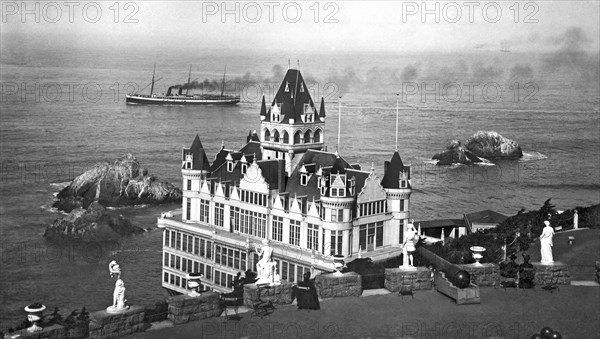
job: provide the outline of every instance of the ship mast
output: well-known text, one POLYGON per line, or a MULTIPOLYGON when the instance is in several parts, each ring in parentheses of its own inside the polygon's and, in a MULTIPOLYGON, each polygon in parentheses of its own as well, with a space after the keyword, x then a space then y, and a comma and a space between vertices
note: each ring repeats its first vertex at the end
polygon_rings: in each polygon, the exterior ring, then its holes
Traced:
POLYGON ((186 89, 186 96, 188 96, 190 83, 191 83, 191 73, 192 65, 190 65, 189 73, 186 89))
POLYGON ((224 73, 222 81, 222 85, 221 96, 222 98, 224 94, 225 81, 226 69, 226 64, 225 66, 224 73))
POLYGON ((152 78, 152 82, 150 94, 150 97, 152 97, 153 93, 154 86, 155 80, 155 74, 156 64, 154 64, 153 74, 152 78))

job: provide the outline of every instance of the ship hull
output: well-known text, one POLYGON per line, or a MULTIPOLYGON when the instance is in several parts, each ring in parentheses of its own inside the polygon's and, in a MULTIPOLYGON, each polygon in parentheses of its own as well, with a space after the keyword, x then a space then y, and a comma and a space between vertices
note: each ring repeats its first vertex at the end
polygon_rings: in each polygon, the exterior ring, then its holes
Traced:
POLYGON ((239 97, 226 98, 201 98, 189 97, 185 98, 171 97, 152 97, 132 95, 126 95, 126 103, 129 104, 158 105, 234 105, 240 102, 239 97))

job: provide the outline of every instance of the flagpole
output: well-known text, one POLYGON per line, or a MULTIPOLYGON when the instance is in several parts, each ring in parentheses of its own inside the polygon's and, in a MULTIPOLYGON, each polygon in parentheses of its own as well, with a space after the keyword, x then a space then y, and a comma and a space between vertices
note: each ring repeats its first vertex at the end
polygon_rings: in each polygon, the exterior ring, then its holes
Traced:
POLYGON ((396 107, 396 143, 395 150, 398 151, 398 131, 399 113, 399 102, 398 100, 399 94, 397 94, 396 107))
POLYGON ((342 96, 339 96, 338 103, 338 138, 337 142, 336 153, 339 153, 340 145, 341 127, 341 100, 342 96))

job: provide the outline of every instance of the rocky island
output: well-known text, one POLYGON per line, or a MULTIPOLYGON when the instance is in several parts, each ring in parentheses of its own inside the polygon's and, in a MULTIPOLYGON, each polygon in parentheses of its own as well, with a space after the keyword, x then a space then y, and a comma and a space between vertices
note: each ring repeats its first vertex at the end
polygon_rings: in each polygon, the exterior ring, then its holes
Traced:
POLYGON ((465 147, 475 155, 481 157, 488 159, 499 158, 519 158, 523 156, 523 153, 520 146, 514 141, 505 137, 494 131, 479 131, 465 141, 465 147))
POLYGON ((470 164, 475 163, 482 162, 482 160, 464 147, 459 140, 452 140, 447 147, 446 151, 436 154, 431 158, 434 160, 439 160, 438 165, 466 164, 470 164))
POLYGON ((500 158, 509 159, 517 159, 524 156, 520 146, 514 141, 504 137, 494 131, 479 131, 472 136, 468 138, 464 145, 458 140, 452 140, 447 147, 446 151, 436 154, 431 158, 438 161, 437 165, 468 164, 483 162, 483 159, 496 159, 500 158))
POLYGON ((126 154, 112 163, 106 162, 97 163, 73 180, 69 185, 59 192, 57 196, 58 200, 52 206, 66 212, 70 212, 77 208, 86 208, 95 200, 104 206, 129 206, 143 204, 151 204, 175 202, 180 202, 182 198, 182 192, 170 183, 164 182, 158 182, 154 176, 148 175, 147 171, 141 167, 139 161, 131 154, 126 154))
POLYGON ((87 209, 79 208, 72 210, 67 216, 57 219, 50 225, 46 229, 44 236, 47 240, 55 242, 68 241, 82 241, 86 242, 107 241, 117 241, 121 236, 145 232, 142 228, 133 225, 126 219, 116 211, 111 211, 107 210, 99 203, 95 201, 89 205, 87 209))

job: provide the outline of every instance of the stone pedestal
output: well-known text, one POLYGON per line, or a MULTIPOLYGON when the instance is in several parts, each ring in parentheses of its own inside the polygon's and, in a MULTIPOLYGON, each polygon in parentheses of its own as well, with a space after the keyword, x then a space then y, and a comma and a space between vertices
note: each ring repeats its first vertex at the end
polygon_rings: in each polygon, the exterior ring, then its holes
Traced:
POLYGON ((570 285, 571 279, 567 265, 561 262, 556 261, 551 265, 543 265, 538 262, 532 262, 535 270, 535 278, 534 282, 536 286, 540 286, 552 282, 554 282, 560 285, 570 285))
POLYGON ((143 306, 133 305, 128 310, 118 313, 109 313, 104 310, 98 311, 90 314, 89 327, 89 339, 105 339, 120 338, 128 334, 145 331, 150 326, 144 322, 145 309, 143 306))
POLYGON ((473 264, 457 265, 469 273, 471 278, 471 283, 480 286, 498 286, 501 280, 500 275, 499 266, 495 264, 491 263, 486 263, 482 264, 473 264))
POLYGON ((15 332, 12 334, 15 339, 17 334, 19 339, 61 339, 67 337, 66 330, 63 326, 59 325, 54 325, 42 328, 40 331, 34 332, 28 332, 26 328, 15 332))
POLYGON ((167 298, 168 308, 168 313, 167 317, 175 324, 180 324, 212 317, 216 317, 220 315, 222 311, 219 299, 219 294, 212 292, 205 292, 195 298, 188 295, 180 295, 167 298))
POLYGON ((252 308, 255 303, 260 301, 265 302, 271 302, 274 304, 291 304, 293 300, 293 296, 292 283, 286 281, 282 281, 281 284, 272 286, 263 286, 259 287, 254 284, 244 284, 244 305, 252 308))
POLYGON ((360 296, 362 293, 362 279, 360 275, 354 272, 349 272, 339 276, 337 276, 332 273, 318 275, 315 279, 315 284, 320 298, 344 297, 349 296, 360 296))
POLYGON ((409 281, 414 290, 432 289, 431 278, 431 271, 424 267, 415 267, 415 270, 404 270, 401 268, 391 268, 385 269, 385 280, 384 284, 385 288, 391 292, 398 292, 400 289, 403 282, 409 281))

